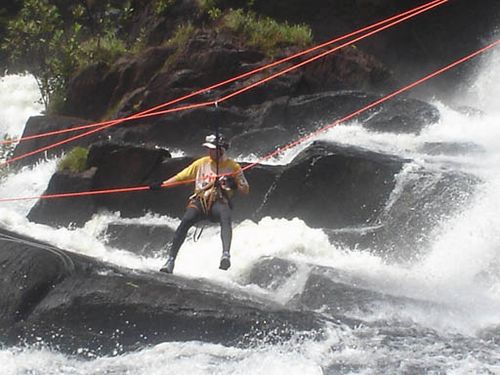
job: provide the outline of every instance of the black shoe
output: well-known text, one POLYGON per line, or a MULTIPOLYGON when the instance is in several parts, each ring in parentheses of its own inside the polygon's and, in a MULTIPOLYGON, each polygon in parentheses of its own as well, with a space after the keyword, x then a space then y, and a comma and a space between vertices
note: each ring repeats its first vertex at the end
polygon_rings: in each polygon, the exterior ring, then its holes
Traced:
POLYGON ((172 256, 168 256, 167 261, 164 266, 160 269, 160 272, 162 272, 170 274, 172 273, 175 265, 175 260, 172 256))
POLYGON ((219 268, 222 270, 226 270, 230 268, 231 264, 230 260, 230 256, 229 252, 223 252, 220 262, 220 264, 219 268))

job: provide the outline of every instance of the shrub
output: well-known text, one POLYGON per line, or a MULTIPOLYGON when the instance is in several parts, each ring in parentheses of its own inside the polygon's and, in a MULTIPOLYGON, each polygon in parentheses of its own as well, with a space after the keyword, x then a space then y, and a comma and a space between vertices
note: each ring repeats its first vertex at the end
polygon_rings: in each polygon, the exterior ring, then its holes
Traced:
POLYGON ((207 12, 211 10, 211 9, 218 8, 219 6, 220 0, 198 0, 198 3, 200 8, 203 12, 207 12))
POLYGON ((166 14, 171 7, 175 4, 176 0, 156 0, 154 4, 154 8, 153 8, 156 15, 160 16, 166 14))
POLYGON ((188 23, 183 25, 179 25, 173 36, 168 40, 167 40, 165 45, 175 47, 181 48, 179 47, 184 47, 196 30, 196 28, 190 23, 188 23))
POLYGON ((176 49, 175 53, 174 53, 167 58, 164 64, 165 67, 170 67, 174 65, 181 57, 186 48, 186 46, 189 40, 196 31, 196 29, 191 23, 187 23, 187 24, 179 26, 173 36, 168 40, 164 43, 168 46, 175 47, 176 49))
POLYGON ((312 32, 309 26, 303 25, 288 25, 288 23, 280 23, 268 17, 263 17, 259 18, 254 12, 245 12, 241 9, 229 11, 223 18, 223 26, 238 35, 244 38, 247 45, 253 46, 260 49, 268 55, 273 56, 281 47, 292 46, 304 47, 312 43, 312 32))
POLYGON ((78 66, 82 67, 94 61, 113 63, 118 58, 128 52, 127 49, 126 43, 112 32, 106 32, 102 37, 89 39, 82 43, 79 52, 78 66))
POLYGON ((60 160, 58 164, 58 171, 68 170, 74 173, 82 172, 87 169, 87 165, 88 149, 81 147, 75 147, 60 160))

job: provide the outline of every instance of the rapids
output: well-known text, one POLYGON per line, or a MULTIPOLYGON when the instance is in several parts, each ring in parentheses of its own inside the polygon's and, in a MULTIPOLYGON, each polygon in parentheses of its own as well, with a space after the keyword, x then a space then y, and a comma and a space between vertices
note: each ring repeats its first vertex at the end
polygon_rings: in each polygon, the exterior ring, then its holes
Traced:
MULTIPOLYGON (((368 309, 343 311, 343 315, 360 320, 362 324, 354 326, 328 327, 325 340, 292 340, 278 344, 259 343, 249 349, 194 342, 165 343, 136 352, 110 357, 73 358, 46 347, 43 343, 28 347, 5 347, 0 350, 1 374, 78 374, 97 373, 158 374, 173 373, 208 374, 305 374, 448 373, 453 374, 500 373, 500 168, 500 109, 497 102, 500 92, 500 53, 497 49, 483 58, 482 67, 469 90, 454 101, 482 110, 465 112, 443 103, 436 103, 441 113, 441 122, 427 127, 420 135, 372 133, 355 123, 334 128, 320 138, 412 159, 411 165, 397 177, 403 182, 411 176, 411 167, 434 170, 451 170, 474 174, 480 181, 470 202, 438 225, 432 233, 433 238, 425 252, 411 262, 397 263, 369 251, 337 246, 323 230, 310 228, 299 218, 292 220, 264 218, 258 223, 247 220, 235 226, 233 240, 234 266, 224 274, 217 269, 219 236, 217 229, 208 228, 199 242, 187 241, 181 250, 175 272, 188 277, 205 278, 230 286, 247 289, 285 303, 304 288, 307 272, 312 266, 332 267, 369 284, 371 290, 407 299, 397 305, 381 299, 368 309), (293 280, 274 290, 265 290, 255 285, 242 283, 246 275, 262 256, 287 259, 303 267, 293 280), (426 153, 425 144, 466 144, 461 153, 426 153)), ((175 219, 150 215, 137 219, 121 219, 118 213, 97 214, 82 228, 53 228, 29 222, 25 217, 33 202, 4 203, 0 212, 0 225, 66 249, 134 269, 157 270, 164 260, 160 257, 141 257, 122 249, 108 247, 105 240, 106 226, 111 222, 154 224, 166 223, 173 227, 179 222, 175 219)), ((40 113, 36 85, 29 76, 6 76, 0 82, 0 98, 4 104, 0 109, 0 135, 18 136, 28 115, 40 113)), ((58 160, 49 160, 3 177, 0 184, 0 196, 28 196, 42 194, 58 160)), ((271 162, 286 165, 307 143, 271 162)), ((252 155, 242 158, 251 162, 252 155)))

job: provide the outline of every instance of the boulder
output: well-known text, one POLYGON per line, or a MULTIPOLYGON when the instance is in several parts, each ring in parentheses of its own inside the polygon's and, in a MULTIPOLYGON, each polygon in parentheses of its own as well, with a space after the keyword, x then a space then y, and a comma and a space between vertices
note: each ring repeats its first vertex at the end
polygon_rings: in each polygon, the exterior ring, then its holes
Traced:
POLYGON ((251 344, 255 339, 278 340, 286 339, 302 331, 319 337, 324 320, 317 314, 288 308, 268 300, 213 284, 207 280, 196 280, 158 273, 133 271, 109 265, 94 259, 62 250, 1 229, 0 240, 0 267, 2 271, 0 279, 0 335, 2 344, 15 345, 40 341, 63 352, 73 354, 114 355, 167 341, 200 341, 228 345, 240 345, 251 344))
MULTIPOLYGON (((31 209, 27 216, 29 220, 37 223, 41 223, 56 227, 67 226, 74 226, 81 227, 88 221, 97 210, 97 208, 92 197, 87 196, 81 197, 74 197, 47 199, 39 199, 31 209)), ((93 184, 93 178, 96 172, 96 168, 91 168, 81 173, 74 173, 66 170, 57 172, 52 176, 46 189, 43 195, 50 195, 57 194, 72 193, 92 190, 93 184)))
POLYGON ((107 245, 117 248, 129 251, 141 256, 150 257, 160 254, 165 250, 166 246, 173 238, 175 231, 170 227, 166 225, 151 225, 123 223, 118 222, 116 223, 110 223, 107 227, 105 234, 105 241, 107 245))
POLYGON ((395 186, 395 175, 399 172, 406 160, 353 147, 324 142, 315 142, 292 161, 278 177, 271 188, 261 209, 258 214, 259 217, 267 216, 289 218, 299 217, 312 227, 331 228, 339 228, 373 222, 383 210, 395 186))
MULTIPOLYGON (((26 137, 38 134, 46 133, 79 126, 89 124, 89 121, 81 118, 71 117, 56 115, 43 115, 38 116, 33 116, 28 119, 23 132, 22 137, 26 137)), ((47 150, 24 158, 11 165, 20 167, 33 164, 48 157, 55 157, 71 150, 77 146, 86 147, 100 139, 105 139, 107 133, 103 132, 99 132, 94 135, 80 138, 75 140, 47 150)), ((38 149, 50 146, 54 144, 78 135, 82 133, 82 130, 77 132, 72 132, 24 141, 17 144, 12 157, 18 157, 38 149)))
MULTIPOLYGON (((95 190, 103 190, 148 185, 153 182, 162 181, 174 175, 190 164, 194 159, 190 157, 170 158, 170 153, 162 149, 130 146, 121 144, 102 143, 91 146, 87 162, 89 170, 81 174, 72 174, 68 172, 56 172, 52 177, 44 196, 64 192, 77 192, 95 190)), ((83 198, 73 198, 42 200, 33 207, 28 217, 36 222, 59 226, 73 224, 81 226, 100 210, 119 212, 122 217, 140 217, 149 212, 176 217, 183 217, 188 198, 192 194, 193 186, 189 184, 156 191, 124 192, 117 194, 94 195, 83 198)), ((267 192, 282 167, 266 166, 259 165, 245 173, 253 192, 249 196, 235 197, 233 220, 240 221, 252 217, 262 203, 267 192)))

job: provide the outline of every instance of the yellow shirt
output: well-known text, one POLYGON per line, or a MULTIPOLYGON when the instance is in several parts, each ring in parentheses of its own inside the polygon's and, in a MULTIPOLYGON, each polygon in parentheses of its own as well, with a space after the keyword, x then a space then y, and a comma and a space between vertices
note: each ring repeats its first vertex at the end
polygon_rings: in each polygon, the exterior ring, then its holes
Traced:
MULTIPOLYGON (((175 178, 178 181, 183 181, 193 179, 195 179, 195 192, 202 190, 209 184, 213 182, 217 175, 217 163, 208 156, 206 156, 196 160, 190 165, 176 175, 175 178)), ((229 174, 235 178, 238 187, 248 187, 248 183, 241 169, 241 166, 236 162, 223 156, 219 161, 219 174, 229 174)))

